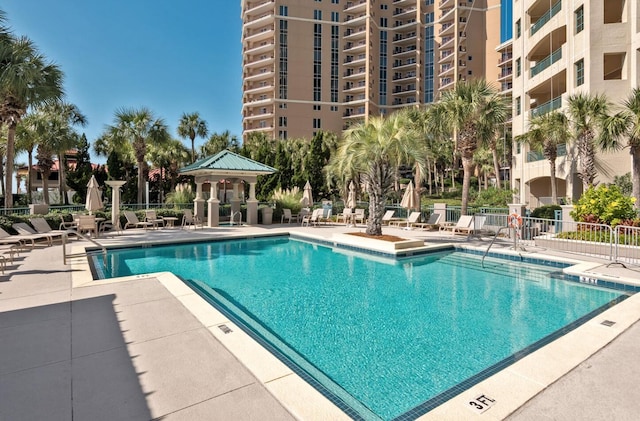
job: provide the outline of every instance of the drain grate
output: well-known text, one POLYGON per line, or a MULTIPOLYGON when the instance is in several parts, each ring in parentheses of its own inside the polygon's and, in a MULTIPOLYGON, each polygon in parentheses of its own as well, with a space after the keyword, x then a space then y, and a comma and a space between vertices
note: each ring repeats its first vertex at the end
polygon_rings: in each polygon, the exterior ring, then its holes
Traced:
POLYGON ((609 327, 613 326, 616 322, 609 320, 605 320, 600 323, 603 325, 609 327))
POLYGON ((221 331, 226 334, 231 333, 232 331, 229 327, 224 324, 218 326, 221 331))

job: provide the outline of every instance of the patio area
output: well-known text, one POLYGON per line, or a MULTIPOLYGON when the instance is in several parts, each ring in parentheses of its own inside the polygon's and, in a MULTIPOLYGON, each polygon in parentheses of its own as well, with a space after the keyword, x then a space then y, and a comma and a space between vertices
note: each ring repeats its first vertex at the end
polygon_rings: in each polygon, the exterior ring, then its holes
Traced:
MULTIPOLYGON (((313 407, 314 398, 301 389, 296 402, 285 407, 277 398, 282 380, 265 382, 263 376, 245 365, 224 344, 230 340, 218 327, 218 321, 195 316, 188 302, 192 298, 166 287, 159 277, 144 277, 119 282, 107 281, 91 282, 78 264, 63 265, 62 247, 58 245, 22 253, 0 279, 0 419, 100 420, 104 419, 227 420, 348 419, 346 415, 313 407)), ((509 416, 510 420, 565 419, 599 420, 605 417, 618 420, 633 419, 640 410, 640 403, 635 397, 635 383, 640 374, 636 343, 640 343, 640 325, 633 323, 627 329, 620 323, 615 339, 544 390, 509 416)), ((295 224, 265 226, 222 227, 186 230, 174 229, 145 230, 135 229, 99 240, 106 245, 143 244, 151 241, 172 242, 191 239, 230 237, 294 231, 327 239, 338 233, 365 231, 362 225, 355 228, 328 224, 317 227, 301 227, 295 224)), ((384 228, 385 233, 424 241, 431 245, 455 243, 486 248, 490 240, 425 231, 384 228)), ((589 258, 588 272, 595 276, 640 281, 640 268, 613 266, 589 258)), ((496 406, 479 415, 460 406, 460 411, 429 413, 422 419, 457 419, 463 413, 467 419, 504 419, 496 406)), ((578 256, 530 248, 526 254, 555 256, 574 259, 578 256)), ((75 247, 91 244, 73 240, 70 244, 75 247)), ((509 248, 510 242, 498 243, 497 248, 509 248)))

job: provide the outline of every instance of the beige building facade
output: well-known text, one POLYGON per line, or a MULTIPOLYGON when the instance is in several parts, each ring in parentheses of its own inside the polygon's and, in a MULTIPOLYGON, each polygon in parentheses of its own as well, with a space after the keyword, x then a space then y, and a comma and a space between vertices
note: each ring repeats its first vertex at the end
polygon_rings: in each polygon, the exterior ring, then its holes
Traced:
POLYGON ((242 0, 243 90, 243 139, 258 131, 270 138, 310 138, 319 130, 340 133, 352 123, 372 116, 388 114, 399 108, 429 103, 436 100, 440 91, 452 88, 459 81, 481 76, 498 85, 496 66, 502 54, 495 48, 500 42, 500 0, 242 0))
MULTIPOLYGON (((512 79, 512 93, 514 108, 512 127, 514 138, 527 131, 530 117, 567 107, 568 98, 576 93, 606 94, 614 104, 620 104, 639 83, 638 70, 640 45, 639 0, 513 0, 512 79)), ((549 203, 551 194, 549 163, 538 152, 528 150, 527 145, 514 142, 512 168, 512 186, 518 193, 517 200, 532 208, 549 203)), ((565 197, 571 202, 582 195, 582 183, 577 175, 578 161, 576 148, 571 143, 560 148, 557 163, 557 184, 559 197, 565 197)), ((597 182, 612 182, 614 176, 631 172, 631 159, 627 149, 616 153, 598 153, 600 168, 597 182)))

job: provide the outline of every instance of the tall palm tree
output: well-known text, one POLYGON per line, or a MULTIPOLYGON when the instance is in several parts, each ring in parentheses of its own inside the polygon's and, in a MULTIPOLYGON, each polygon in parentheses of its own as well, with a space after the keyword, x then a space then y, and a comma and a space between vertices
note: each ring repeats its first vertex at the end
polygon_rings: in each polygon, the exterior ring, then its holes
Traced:
POLYGON ((198 112, 195 112, 190 114, 184 113, 183 114, 178 125, 177 130, 178 135, 183 138, 189 138, 191 141, 191 155, 192 163, 196 161, 195 152, 195 138, 200 137, 205 138, 208 133, 207 124, 200 116, 198 112))
POLYGON ((594 185, 597 174, 596 157, 596 145, 610 111, 611 105, 605 94, 590 94, 578 93, 570 96, 568 100, 568 112, 572 127, 573 135, 577 145, 580 165, 578 174, 583 183, 583 190, 585 191, 594 185))
POLYGON ((38 143, 39 137, 37 131, 36 122, 37 116, 33 113, 28 113, 21 121, 16 130, 16 151, 21 152, 26 152, 28 160, 27 161, 27 178, 26 182, 27 188, 27 202, 32 204, 32 177, 31 177, 33 166, 33 153, 38 143))
POLYGON ((562 111, 554 111, 549 113, 536 116, 531 119, 529 123, 529 130, 522 135, 516 137, 516 140, 529 144, 532 149, 541 150, 544 157, 548 160, 550 168, 550 180, 551 186, 552 204, 557 204, 556 168, 557 152, 558 146, 567 143, 571 136, 568 118, 562 111))
POLYGON ((78 146, 80 139, 80 134, 75 131, 75 126, 86 126, 87 122, 87 118, 79 109, 75 104, 64 102, 59 102, 45 106, 42 110, 48 118, 60 120, 60 129, 56 136, 50 139, 52 148, 58 158, 59 170, 59 190, 62 203, 67 203, 66 190, 66 152, 78 146))
POLYGON ((635 204, 636 208, 640 208, 640 88, 634 88, 623 103, 623 110, 613 115, 606 119, 603 128, 600 144, 604 149, 620 149, 626 146, 629 146, 629 152, 632 158, 632 195, 636 200, 635 204), (620 140, 626 138, 626 143, 620 140))
POLYGON ((456 143, 456 149, 460 154, 464 171, 463 180, 461 212, 463 216, 467 214, 469 195, 470 179, 474 169, 473 156, 480 144, 487 143, 495 137, 508 117, 509 111, 502 96, 483 79, 478 79, 468 82, 463 82, 456 84, 455 88, 444 92, 440 100, 432 107, 429 115, 430 121, 429 125, 435 133, 447 134, 453 137, 456 143))
POLYGON ((212 133, 208 140, 201 146, 200 150, 203 157, 214 155, 226 149, 232 148, 234 144, 237 144, 237 139, 235 135, 232 136, 230 132, 227 130, 220 134, 216 133, 212 133))
POLYGON ((12 193, 13 185, 13 164, 15 153, 15 135, 17 126, 29 107, 57 101, 64 95, 62 86, 63 74, 57 65, 47 62, 44 56, 40 54, 32 41, 25 37, 16 38, 10 37, 0 37, 0 121, 8 127, 7 141, 6 188, 5 207, 13 207, 12 193))
POLYGON ((143 107, 138 109, 129 109, 125 108, 117 110, 115 113, 113 125, 107 127, 105 132, 101 135, 112 147, 131 147, 134 154, 138 169, 137 186, 138 190, 137 195, 137 202, 142 204, 145 185, 145 174, 148 142, 159 146, 168 142, 170 138, 167 127, 162 118, 156 118, 148 108, 143 107))
POLYGON ((382 234, 382 220, 388 195, 392 188, 397 166, 414 160, 424 175, 424 148, 419 135, 399 112, 386 117, 372 117, 366 122, 357 123, 343 133, 342 139, 330 161, 326 173, 335 175, 339 179, 351 174, 359 173, 369 196, 369 217, 366 230, 366 234, 378 236, 382 234))

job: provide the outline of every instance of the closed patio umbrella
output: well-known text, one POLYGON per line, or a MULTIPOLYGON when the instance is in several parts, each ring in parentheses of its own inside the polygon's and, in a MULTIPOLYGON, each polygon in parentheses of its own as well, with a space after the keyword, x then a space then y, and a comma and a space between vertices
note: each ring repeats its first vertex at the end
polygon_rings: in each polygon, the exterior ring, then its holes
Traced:
POLYGON ((101 199, 101 194, 99 186, 97 181, 93 175, 87 185, 88 188, 87 193, 85 207, 89 212, 90 215, 92 212, 103 208, 104 207, 103 203, 101 199))
POLYGON ((304 187, 303 194, 303 196, 301 200, 303 207, 310 207, 313 205, 312 188, 309 182, 310 181, 307 181, 304 187))
POLYGON ((419 209, 420 203, 419 194, 415 191, 412 180, 410 181, 406 188, 404 195, 400 203, 401 207, 405 208, 409 210, 419 209))
POLYGON ((345 204, 347 208, 355 208, 357 205, 356 194, 355 185, 353 181, 354 180, 352 180, 349 185, 349 189, 348 196, 346 204, 345 204))

